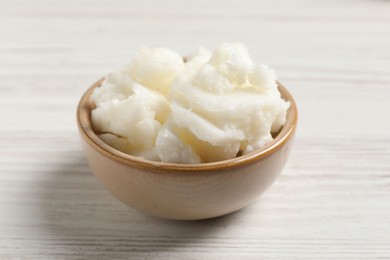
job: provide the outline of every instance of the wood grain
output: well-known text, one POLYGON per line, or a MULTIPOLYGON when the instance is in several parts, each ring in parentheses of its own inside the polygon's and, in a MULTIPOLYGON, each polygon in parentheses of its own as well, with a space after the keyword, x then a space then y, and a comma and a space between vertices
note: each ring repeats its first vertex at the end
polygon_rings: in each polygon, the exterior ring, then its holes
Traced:
POLYGON ((381 0, 311 1, 307 0, 287 1, 188 1, 169 0, 165 1, 85 0, 52 1, 2 0, 0 11, 0 259, 261 259, 322 258, 357 259, 390 258, 390 82, 390 1, 381 0), (294 149, 286 169, 271 189, 255 203, 241 211, 221 218, 195 222, 175 222, 152 218, 125 207, 100 186, 88 169, 82 154, 75 121, 75 110, 79 99, 86 88, 103 75, 127 63, 140 45, 167 46, 186 54, 201 45, 211 48, 224 41, 240 41, 245 43, 256 61, 268 64, 276 70, 280 79, 295 96, 300 112, 299 127, 294 149))

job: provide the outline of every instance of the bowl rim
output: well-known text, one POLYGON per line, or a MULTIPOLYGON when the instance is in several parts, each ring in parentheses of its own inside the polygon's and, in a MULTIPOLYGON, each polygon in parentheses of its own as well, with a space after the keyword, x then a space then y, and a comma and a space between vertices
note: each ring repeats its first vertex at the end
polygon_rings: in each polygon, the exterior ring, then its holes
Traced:
POLYGON ((123 164, 133 167, 155 171, 166 171, 180 173, 186 172, 190 173, 201 172, 206 172, 218 170, 224 170, 247 165, 255 162, 276 152, 288 142, 294 135, 296 128, 298 117, 297 107, 295 101, 292 96, 284 86, 280 82, 276 82, 283 99, 290 102, 290 106, 287 112, 286 121, 282 128, 274 140, 261 149, 255 150, 250 153, 230 159, 215 162, 196 164, 183 164, 160 162, 148 160, 143 158, 130 155, 122 152, 110 146, 100 139, 95 133, 92 126, 90 118, 91 112, 95 105, 90 101, 90 97, 95 89, 103 83, 105 78, 102 78, 96 82, 84 93, 79 102, 77 109, 77 123, 80 134, 84 141, 96 151, 104 156, 123 164))

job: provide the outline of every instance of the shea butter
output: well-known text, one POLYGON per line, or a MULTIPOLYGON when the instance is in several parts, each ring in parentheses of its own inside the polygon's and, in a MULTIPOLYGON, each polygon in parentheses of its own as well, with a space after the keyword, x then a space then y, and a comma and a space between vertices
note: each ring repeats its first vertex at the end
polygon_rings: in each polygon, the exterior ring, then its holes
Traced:
POLYGON ((91 99, 96 105, 91 115, 94 129, 100 138, 109 145, 125 153, 151 160, 172 163, 192 164, 212 162, 233 158, 242 154, 246 154, 263 147, 273 140, 272 133, 279 131, 285 121, 289 103, 283 100, 278 89, 274 71, 265 65, 254 63, 244 45, 239 43, 223 43, 213 51, 202 48, 184 60, 177 52, 164 48, 141 48, 130 65, 108 75, 101 86, 95 89, 91 99))

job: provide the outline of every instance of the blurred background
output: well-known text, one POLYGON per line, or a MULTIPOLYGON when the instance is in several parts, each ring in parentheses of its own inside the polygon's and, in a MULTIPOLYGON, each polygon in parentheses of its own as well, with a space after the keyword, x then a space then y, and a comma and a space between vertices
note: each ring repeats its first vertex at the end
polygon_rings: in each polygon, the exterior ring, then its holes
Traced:
POLYGON ((390 74, 390 0, 339 0, 215 1, 209 0, 189 1, 167 0, 163 1, 95 0, 0 0, 0 259, 17 258, 100 258, 181 259, 256 259, 263 257, 287 258, 305 256, 353 258, 390 257, 390 243, 390 124, 389 120, 390 74), (294 149, 286 168, 272 188, 257 202, 240 212, 217 220, 182 223, 159 220, 127 208, 110 196, 92 176, 83 158, 75 121, 76 106, 81 96, 89 86, 104 75, 128 63, 141 45, 170 47, 186 56, 200 46, 212 49, 222 42, 241 42, 246 44, 255 62, 267 64, 276 70, 278 78, 291 92, 296 99, 300 114, 298 131, 294 149))

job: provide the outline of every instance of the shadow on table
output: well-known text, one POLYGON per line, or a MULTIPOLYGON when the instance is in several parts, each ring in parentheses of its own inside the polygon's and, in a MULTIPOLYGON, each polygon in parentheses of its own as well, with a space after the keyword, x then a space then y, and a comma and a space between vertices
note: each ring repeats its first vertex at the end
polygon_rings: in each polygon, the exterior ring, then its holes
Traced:
POLYGON ((238 217, 240 213, 234 213, 223 217, 198 221, 175 221, 165 220, 148 216, 131 209, 118 201, 100 185, 90 171, 83 157, 81 155, 67 159, 68 163, 59 166, 51 171, 46 180, 41 184, 39 201, 42 218, 41 228, 44 232, 44 242, 52 253, 69 256, 88 256, 111 257, 147 256, 157 255, 166 252, 186 252, 191 253, 195 245, 200 246, 203 242, 206 246, 205 238, 211 239, 224 230, 234 218, 238 217))

